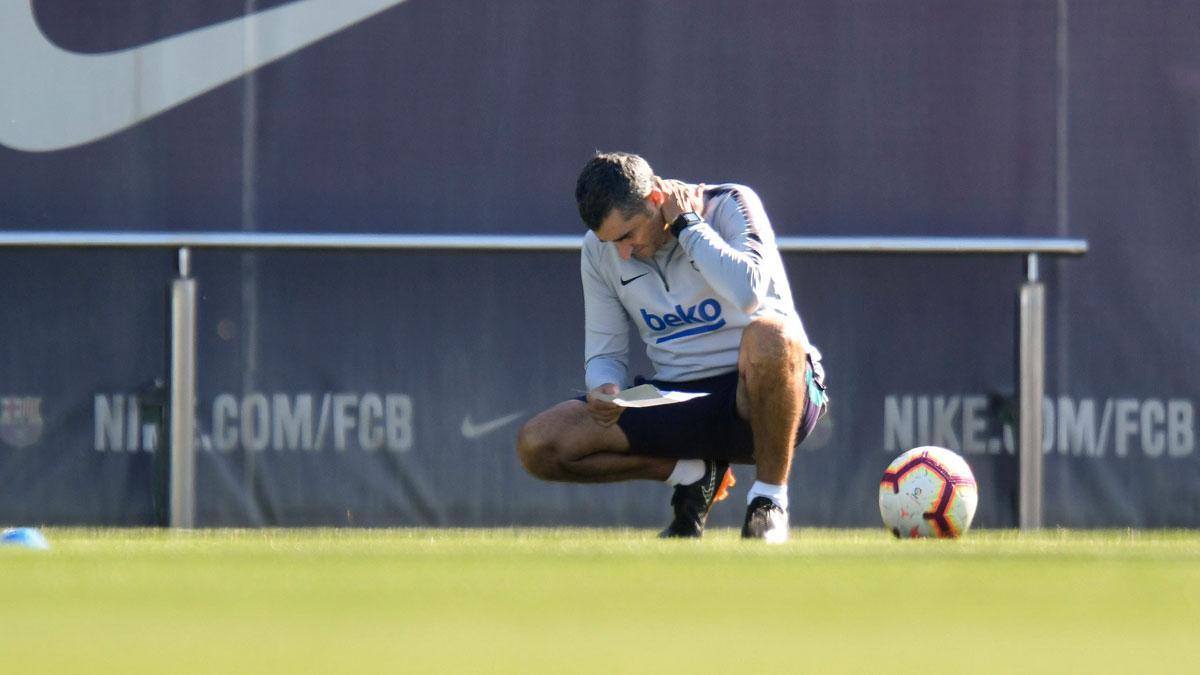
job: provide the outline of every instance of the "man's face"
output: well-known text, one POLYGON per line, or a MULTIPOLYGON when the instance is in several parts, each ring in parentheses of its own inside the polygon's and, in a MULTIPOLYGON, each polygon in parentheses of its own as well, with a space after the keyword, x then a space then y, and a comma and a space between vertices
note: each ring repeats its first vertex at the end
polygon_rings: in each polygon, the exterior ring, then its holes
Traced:
POLYGON ((618 209, 612 209, 595 232, 600 240, 614 243, 621 258, 627 260, 632 256, 640 258, 652 258, 655 253, 665 242, 667 238, 664 219, 661 210, 653 205, 653 199, 648 197, 645 201, 645 208, 628 217, 618 209))

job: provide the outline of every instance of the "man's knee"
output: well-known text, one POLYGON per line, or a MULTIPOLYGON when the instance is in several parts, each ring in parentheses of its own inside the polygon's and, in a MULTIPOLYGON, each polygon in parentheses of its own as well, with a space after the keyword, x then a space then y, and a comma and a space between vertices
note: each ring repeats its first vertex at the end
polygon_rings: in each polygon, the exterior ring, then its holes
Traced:
POLYGON ((544 480, 552 480, 555 474, 554 469, 557 464, 557 448, 552 431, 552 426, 543 419, 543 415, 539 415, 524 424, 519 431, 517 437, 517 451, 518 457, 522 464, 531 475, 544 480))
POLYGON ((786 321, 772 317, 761 317, 753 320, 743 331, 741 350, 741 365, 744 374, 750 376, 766 372, 777 372, 781 370, 793 370, 803 362, 805 357, 805 349, 798 330, 786 321))

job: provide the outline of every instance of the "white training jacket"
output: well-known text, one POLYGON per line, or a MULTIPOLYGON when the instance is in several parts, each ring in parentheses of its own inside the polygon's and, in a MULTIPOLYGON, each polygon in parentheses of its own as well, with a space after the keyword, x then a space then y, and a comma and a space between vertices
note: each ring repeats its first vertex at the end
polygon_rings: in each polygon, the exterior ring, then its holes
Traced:
POLYGON ((600 241, 592 231, 587 232, 582 246, 581 273, 585 304, 585 380, 589 390, 606 383, 628 386, 629 321, 636 326, 655 370, 655 380, 690 381, 736 371, 742 331, 755 316, 781 316, 793 323, 814 363, 820 360, 819 352, 811 346, 795 307, 773 231, 758 196, 749 188, 735 183, 706 187, 702 216, 704 221, 685 229, 677 240, 670 237, 651 259, 621 259, 614 243, 600 241))

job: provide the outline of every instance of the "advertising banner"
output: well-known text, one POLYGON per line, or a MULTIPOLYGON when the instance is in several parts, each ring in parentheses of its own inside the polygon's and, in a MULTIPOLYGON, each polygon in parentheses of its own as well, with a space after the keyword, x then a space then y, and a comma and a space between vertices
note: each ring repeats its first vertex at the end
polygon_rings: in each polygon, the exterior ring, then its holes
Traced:
MULTIPOLYGON (((0 4, 0 229, 12 231, 584 234, 573 200, 574 178, 595 150, 637 151, 663 176, 705 183, 738 182, 756 189, 779 236, 1006 236, 1087 238, 1085 258, 1040 260, 1048 297, 1044 452, 1047 526, 1200 526, 1197 432, 1197 206, 1200 202, 1200 9, 1193 3, 760 2, 469 2, 465 0, 330 0, 83 3, 33 0, 0 4)), ((670 489, 651 483, 586 486, 542 483, 527 475, 515 455, 515 431, 537 411, 583 392, 583 319, 578 255, 570 252, 192 251, 198 288, 197 525, 662 525, 670 489)), ((1013 527, 1017 521, 1016 296, 1026 271, 1021 257, 786 254, 797 309, 826 360, 830 414, 797 451, 790 488, 795 525, 875 526, 877 483, 890 460, 910 447, 935 443, 963 453, 980 483, 979 527, 1013 527)), ((0 256, 0 523, 152 525, 166 518, 169 282, 177 275, 174 250, 9 249, 0 256)), ((735 525, 754 470, 744 467, 732 503, 714 510, 714 523, 735 525)))

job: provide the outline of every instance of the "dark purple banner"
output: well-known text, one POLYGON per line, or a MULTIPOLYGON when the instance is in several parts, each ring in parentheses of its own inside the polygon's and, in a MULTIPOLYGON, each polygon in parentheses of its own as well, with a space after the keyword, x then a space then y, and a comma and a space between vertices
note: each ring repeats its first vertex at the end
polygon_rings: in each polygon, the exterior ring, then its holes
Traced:
MULTIPOLYGON (((1082 526, 1200 526, 1200 456, 1196 451, 1197 312, 1200 182, 1200 10, 1191 2, 715 2, 469 2, 465 0, 113 1, 38 0, 3 4, 0 20, 0 227, 6 230, 185 231, 583 235, 571 193, 578 170, 597 148, 639 152, 664 176, 755 187, 779 235, 1084 237, 1091 249, 1082 259, 1041 260, 1048 298, 1047 397, 1043 406, 1047 525, 1082 526)), ((514 432, 527 417, 582 390, 582 302, 577 255, 569 253, 240 252, 194 251, 199 294, 198 524, 354 525, 663 524, 670 490, 658 485, 573 486, 540 483, 526 475, 514 456, 514 432)), ((791 518, 796 525, 875 525, 877 482, 890 460, 909 447, 936 443, 962 452, 980 481, 979 527, 1016 525, 1015 303, 1024 261, 1011 257, 786 255, 797 306, 829 370, 831 412, 795 456, 791 518)), ((168 293, 176 252, 8 249, 0 258, 0 523, 137 524, 161 523, 165 512, 168 293)), ((733 502, 713 512, 717 524, 737 524, 752 470, 742 469, 733 502)))

